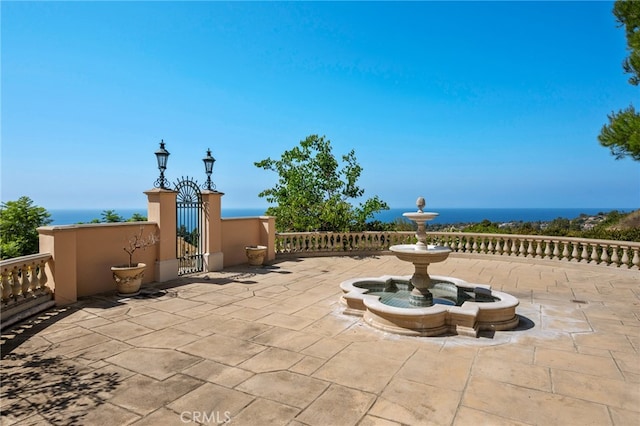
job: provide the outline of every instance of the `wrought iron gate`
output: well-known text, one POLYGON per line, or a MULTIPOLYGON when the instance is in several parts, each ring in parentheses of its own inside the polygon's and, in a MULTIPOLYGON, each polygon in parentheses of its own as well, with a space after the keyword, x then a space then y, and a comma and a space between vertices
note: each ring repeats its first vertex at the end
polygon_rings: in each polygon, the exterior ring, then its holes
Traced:
POLYGON ((203 203, 200 189, 198 183, 191 179, 183 177, 175 183, 175 190, 177 191, 176 208, 177 240, 177 252, 176 256, 179 261, 179 269, 178 274, 182 275, 204 271, 204 266, 202 249, 204 245, 203 240, 206 234, 204 229, 205 223, 203 219, 203 203))

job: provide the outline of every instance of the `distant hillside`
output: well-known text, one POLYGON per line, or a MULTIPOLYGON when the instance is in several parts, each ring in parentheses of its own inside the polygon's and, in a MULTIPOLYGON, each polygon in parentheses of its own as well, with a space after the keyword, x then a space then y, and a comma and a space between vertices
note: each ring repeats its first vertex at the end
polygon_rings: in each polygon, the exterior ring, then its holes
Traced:
POLYGON ((627 230, 636 228, 640 228, 640 209, 639 209, 632 212, 620 219, 617 223, 612 224, 607 228, 610 230, 627 230))

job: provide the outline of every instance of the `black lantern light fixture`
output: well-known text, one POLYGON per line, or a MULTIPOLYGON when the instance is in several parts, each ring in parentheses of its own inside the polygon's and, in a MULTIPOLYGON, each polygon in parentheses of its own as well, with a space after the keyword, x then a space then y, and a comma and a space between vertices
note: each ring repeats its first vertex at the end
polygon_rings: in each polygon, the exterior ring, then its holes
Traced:
POLYGON ((160 174, 159 178, 155 181, 154 186, 161 189, 169 189, 167 186, 169 182, 167 180, 164 176, 164 172, 166 169, 168 158, 170 154, 165 148, 165 144, 162 139, 160 143, 160 148, 155 153, 160 174))
POLYGON ((211 176, 213 168, 215 162, 215 158, 211 156, 211 152, 210 149, 207 149, 207 153, 203 160, 205 167, 205 171, 207 175, 207 182, 203 185, 205 189, 210 190, 215 190, 215 185, 211 181, 211 176))

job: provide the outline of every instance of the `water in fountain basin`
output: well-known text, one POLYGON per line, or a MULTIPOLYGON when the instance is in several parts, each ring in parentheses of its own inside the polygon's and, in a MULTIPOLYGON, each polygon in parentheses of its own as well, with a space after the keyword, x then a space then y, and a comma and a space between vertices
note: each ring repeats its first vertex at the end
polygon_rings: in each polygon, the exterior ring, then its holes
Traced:
MULTIPOLYGON (((386 283, 380 282, 374 282, 364 281, 353 284, 356 287, 363 288, 368 290, 366 294, 380 297, 380 302, 386 305, 394 307, 403 308, 416 309, 421 307, 413 305, 409 302, 412 286, 408 280, 402 280, 390 279, 386 283)), ((465 301, 478 302, 493 302, 499 300, 485 292, 481 291, 476 292, 476 289, 469 287, 459 287, 451 282, 439 280, 432 280, 431 285, 429 289, 433 296, 433 303, 438 304, 454 306, 461 306, 465 301)))

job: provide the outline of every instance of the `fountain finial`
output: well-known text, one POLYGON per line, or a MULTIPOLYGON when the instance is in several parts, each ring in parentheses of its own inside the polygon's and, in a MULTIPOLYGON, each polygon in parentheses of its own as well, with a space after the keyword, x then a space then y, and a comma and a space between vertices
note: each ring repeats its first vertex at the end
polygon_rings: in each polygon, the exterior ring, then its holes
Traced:
POLYGON ((421 213, 423 212, 423 208, 425 207, 426 203, 424 197, 421 196, 417 198, 416 204, 418 208, 418 212, 421 213))

